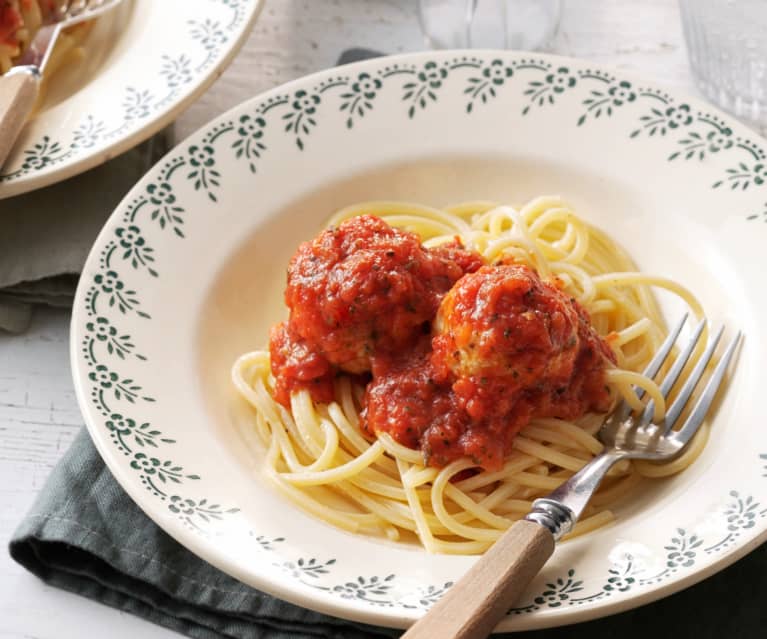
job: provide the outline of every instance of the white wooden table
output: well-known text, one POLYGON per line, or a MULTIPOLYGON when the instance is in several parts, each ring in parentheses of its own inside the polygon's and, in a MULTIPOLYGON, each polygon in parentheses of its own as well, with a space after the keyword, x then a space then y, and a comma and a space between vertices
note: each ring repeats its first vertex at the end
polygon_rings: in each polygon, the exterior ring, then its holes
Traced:
MULTIPOLYGON (((269 0, 247 44, 226 73, 176 123, 179 140, 222 111, 255 94, 289 80, 333 65, 342 49, 362 45, 391 53, 424 49, 415 12, 415 0, 269 0)), ((36 313, 33 325, 26 335, 14 337, 0 334, 0 539, 5 545, 15 527, 34 500, 49 473, 83 424, 72 387, 68 358, 68 312, 42 309, 36 313)), ((552 48, 555 52, 641 72, 648 78, 696 93, 688 68, 676 1, 672 0, 645 1, 639 6, 630 0, 566 0, 561 29, 552 48)), ((142 637, 159 639, 178 635, 128 615, 44 585, 12 562, 6 553, 0 551, 0 638, 64 639, 91 636, 117 639, 142 637)))

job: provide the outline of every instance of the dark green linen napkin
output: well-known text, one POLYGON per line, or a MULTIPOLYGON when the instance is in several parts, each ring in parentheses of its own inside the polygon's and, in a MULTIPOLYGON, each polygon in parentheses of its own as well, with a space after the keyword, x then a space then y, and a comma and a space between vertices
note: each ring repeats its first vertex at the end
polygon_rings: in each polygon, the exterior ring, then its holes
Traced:
POLYGON ((33 507, 14 534, 10 544, 10 553, 15 560, 49 584, 131 613, 194 638, 205 639, 244 638, 263 639, 374 639, 395 636, 398 632, 366 627, 319 614, 284 602, 248 587, 216 569, 173 540, 143 513, 113 478, 91 441, 87 431, 83 429, 51 475, 33 507))

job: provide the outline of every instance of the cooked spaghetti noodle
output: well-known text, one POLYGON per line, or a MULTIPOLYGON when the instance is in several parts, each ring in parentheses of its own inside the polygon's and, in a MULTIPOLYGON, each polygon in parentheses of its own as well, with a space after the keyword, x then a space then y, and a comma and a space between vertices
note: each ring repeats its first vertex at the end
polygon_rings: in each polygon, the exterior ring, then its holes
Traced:
MULTIPOLYGON (((360 417, 364 388, 347 375, 336 378, 334 402, 315 403, 306 389, 292 392, 289 410, 275 400, 269 352, 257 351, 240 356, 232 369, 233 380, 240 393, 254 408, 254 427, 242 433, 251 445, 266 451, 264 472, 276 487, 302 508, 324 520, 349 531, 385 535, 394 540, 415 534, 429 552, 470 554, 483 552, 513 521, 526 515, 534 499, 550 492, 601 451, 602 445, 595 436, 604 416, 590 413, 573 423, 557 418, 533 419, 513 441, 513 450, 499 470, 476 472, 478 464, 470 458, 455 459, 441 469, 425 465, 421 451, 404 446, 383 432, 373 441, 361 428, 360 417)), ((605 381, 614 396, 623 398, 638 410, 648 398, 654 400, 656 421, 664 416, 665 401, 655 382, 640 374, 665 337, 664 323, 650 287, 660 287, 680 297, 698 318, 704 314, 693 294, 671 279, 639 273, 628 255, 609 237, 580 218, 558 197, 539 197, 519 210, 489 202, 471 202, 443 209, 398 202, 370 202, 342 209, 330 220, 331 225, 362 214, 374 214, 393 226, 418 233, 425 247, 434 247, 459 237, 466 248, 478 251, 489 264, 501 258, 530 266, 545 280, 557 277, 563 289, 589 312, 594 329, 607 339, 615 354, 618 365, 605 371, 605 381), (636 389, 645 391, 641 400, 636 389)), ((609 506, 636 487, 643 477, 659 477, 677 473, 694 461, 707 441, 708 427, 705 423, 694 440, 681 456, 665 464, 623 461, 613 468, 572 534, 582 534, 614 519, 609 506)))

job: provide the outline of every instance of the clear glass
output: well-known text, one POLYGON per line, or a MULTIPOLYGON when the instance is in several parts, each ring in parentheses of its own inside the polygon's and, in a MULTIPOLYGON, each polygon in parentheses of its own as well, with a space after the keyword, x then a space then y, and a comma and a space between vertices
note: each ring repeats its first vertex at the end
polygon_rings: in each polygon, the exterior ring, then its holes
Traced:
POLYGON ((679 4, 691 68, 697 84, 706 96, 723 108, 742 118, 761 123, 767 121, 767 0, 680 0, 679 4))
POLYGON ((423 32, 431 46, 435 48, 506 48, 524 50, 534 50, 546 46, 557 32, 561 13, 561 0, 419 0, 419 16, 423 32))

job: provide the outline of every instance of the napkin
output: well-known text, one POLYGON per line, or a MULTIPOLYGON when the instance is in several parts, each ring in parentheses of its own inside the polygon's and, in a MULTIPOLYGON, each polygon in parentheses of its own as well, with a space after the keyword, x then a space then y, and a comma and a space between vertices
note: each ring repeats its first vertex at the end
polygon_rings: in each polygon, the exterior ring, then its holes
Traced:
POLYGON ((114 208, 137 180, 172 147, 172 129, 166 129, 137 147, 90 171, 52 186, 0 201, 0 330, 18 333, 24 331, 30 322, 33 305, 40 304, 69 308, 72 303, 79 274, 99 231, 114 208))
POLYGON ((250 588, 216 569, 173 540, 142 512, 113 478, 92 443, 84 428, 52 473, 33 507, 14 534, 10 544, 10 553, 14 559, 47 583, 134 614, 192 637, 202 639, 317 639, 377 639, 395 636, 400 633, 346 622, 292 605, 250 588))
MULTIPOLYGON (((84 428, 52 473, 33 506, 12 537, 9 547, 12 558, 47 583, 101 602, 197 639, 376 639, 397 636, 400 632, 346 621, 300 608, 251 588, 221 572, 174 541, 144 514, 113 479, 84 428)), ((612 617, 568 627, 504 636, 515 639, 592 639, 613 636, 629 639, 651 636, 706 639, 761 636, 767 626, 767 607, 762 603, 767 589, 767 545, 762 546, 729 568, 694 587, 650 605, 612 617)), ((27 301, 38 295, 49 303, 58 297, 56 277, 34 286, 23 285, 27 301)), ((339 64, 378 54, 355 48, 344 53, 339 64)), ((81 261, 73 260, 71 268, 76 271, 81 261)))

